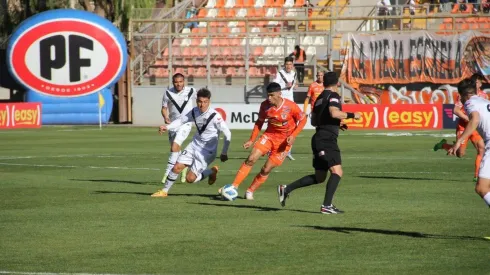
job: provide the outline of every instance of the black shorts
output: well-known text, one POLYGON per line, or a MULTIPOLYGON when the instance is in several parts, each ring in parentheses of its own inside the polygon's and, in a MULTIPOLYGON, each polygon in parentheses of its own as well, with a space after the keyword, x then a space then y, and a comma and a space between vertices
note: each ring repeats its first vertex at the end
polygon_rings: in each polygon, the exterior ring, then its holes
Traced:
POLYGON ((341 165, 341 157, 340 150, 337 144, 336 140, 321 140, 317 139, 314 134, 312 138, 312 145, 311 143, 313 154, 313 166, 315 170, 321 170, 326 171, 330 168, 336 165, 341 165))

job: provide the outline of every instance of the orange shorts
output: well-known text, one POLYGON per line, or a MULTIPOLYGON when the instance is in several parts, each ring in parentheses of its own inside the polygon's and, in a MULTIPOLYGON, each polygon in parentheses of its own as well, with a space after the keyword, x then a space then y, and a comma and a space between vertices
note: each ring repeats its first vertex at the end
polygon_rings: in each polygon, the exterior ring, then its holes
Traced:
POLYGON ((278 138, 271 136, 263 134, 255 144, 254 147, 255 148, 262 152, 262 156, 269 154, 269 159, 279 167, 283 162, 291 148, 291 146, 287 144, 286 137, 278 138))
MULTIPOLYGON (((482 140, 482 138, 477 131, 474 131, 469 137, 468 139, 464 140, 462 144, 461 143, 461 147, 466 148, 468 140, 472 141, 474 143, 479 142, 477 141, 482 140)), ((460 138, 464 131, 465 130, 458 129, 456 132, 457 139, 459 139, 460 138)))

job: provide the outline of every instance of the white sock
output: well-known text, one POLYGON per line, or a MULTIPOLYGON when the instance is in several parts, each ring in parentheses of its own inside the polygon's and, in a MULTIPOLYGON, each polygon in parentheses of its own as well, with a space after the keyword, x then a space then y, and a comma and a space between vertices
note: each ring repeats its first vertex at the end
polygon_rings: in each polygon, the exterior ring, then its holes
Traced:
POLYGON ((175 182, 178 176, 178 174, 173 173, 175 172, 170 171, 167 177, 163 191, 168 192, 169 190, 175 182))
POLYGON ((170 172, 173 168, 177 160, 179 155, 180 155, 180 151, 178 152, 170 152, 170 153, 167 166, 165 173, 166 176, 168 176, 170 172))
POLYGON ((210 169, 205 169, 203 172, 197 175, 196 180, 192 183, 196 183, 205 179, 211 174, 212 174, 212 170, 210 169))
POLYGON ((490 207, 490 192, 488 192, 483 198, 487 205, 490 207))

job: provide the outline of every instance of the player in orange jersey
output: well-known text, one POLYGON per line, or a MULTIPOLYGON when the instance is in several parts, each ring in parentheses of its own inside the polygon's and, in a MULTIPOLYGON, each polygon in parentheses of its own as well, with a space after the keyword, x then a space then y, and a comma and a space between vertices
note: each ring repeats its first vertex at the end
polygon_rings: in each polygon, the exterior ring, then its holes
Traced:
POLYGON ((323 81, 324 72, 320 71, 318 71, 316 75, 317 79, 317 80, 310 85, 308 89, 307 96, 304 102, 304 108, 303 110, 306 115, 307 113, 308 105, 310 102, 311 106, 311 110, 313 107, 317 98, 323 91, 324 90, 323 81))
POLYGON ((253 200, 253 193, 265 182, 273 168, 280 166, 286 157, 297 136, 305 126, 306 122, 305 115, 295 103, 281 96, 281 87, 278 83, 272 82, 267 87, 268 99, 262 102, 260 107, 258 120, 255 123, 250 139, 243 144, 244 149, 250 148, 258 136, 265 121, 268 122, 266 130, 255 144, 247 159, 243 162, 232 184, 236 189, 248 175, 252 167, 260 157, 268 154, 268 159, 247 190, 244 197, 248 200, 253 200))
MULTIPOLYGON (((464 140, 455 155, 461 159, 465 154, 467 145, 469 139, 477 151, 477 155, 475 159, 475 172, 474 181, 476 181, 478 176, 480 165, 485 149, 485 145, 482 138, 475 130, 468 139, 464 140)), ((464 131, 468 123, 469 119, 468 115, 465 112, 459 94, 453 111, 458 118, 458 122, 456 132, 457 139, 459 139, 464 131)), ((486 94, 481 89, 483 77, 480 75, 476 74, 466 81, 462 81, 458 87, 462 85, 468 85, 476 87, 478 95, 483 98, 488 99, 486 94)), ((446 139, 442 139, 441 141, 437 143, 434 147, 434 151, 441 149, 448 151, 453 145, 448 144, 446 139)))

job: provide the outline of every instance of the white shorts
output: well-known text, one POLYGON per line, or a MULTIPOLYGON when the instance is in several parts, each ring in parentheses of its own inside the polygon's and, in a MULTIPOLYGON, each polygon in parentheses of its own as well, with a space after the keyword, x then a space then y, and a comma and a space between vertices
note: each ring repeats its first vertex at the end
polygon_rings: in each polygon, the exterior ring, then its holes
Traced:
POLYGON ((177 130, 173 131, 169 131, 168 133, 170 145, 172 145, 174 142, 180 146, 182 145, 182 144, 189 135, 191 131, 192 127, 192 124, 188 123, 186 123, 178 128, 177 130))
POLYGON ((211 151, 196 147, 192 142, 182 152, 177 159, 177 163, 181 163, 186 165, 190 167, 191 171, 196 175, 201 173, 215 160, 216 156, 216 151, 211 151))
POLYGON ((484 154, 482 158, 479 170, 479 174, 478 177, 481 178, 490 179, 490 148, 486 147, 485 150, 484 154))

